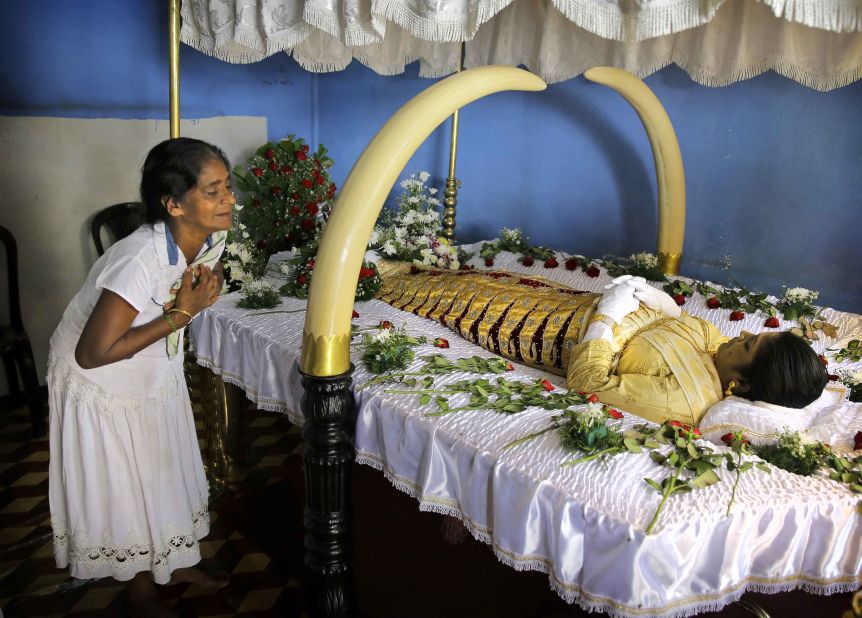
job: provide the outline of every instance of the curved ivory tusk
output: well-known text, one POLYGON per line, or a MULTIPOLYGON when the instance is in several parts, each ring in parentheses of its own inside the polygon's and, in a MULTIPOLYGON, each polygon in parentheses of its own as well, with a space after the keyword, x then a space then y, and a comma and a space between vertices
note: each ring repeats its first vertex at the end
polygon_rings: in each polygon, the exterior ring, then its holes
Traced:
POLYGON ((310 290, 304 331, 300 369, 304 374, 316 376, 335 376, 347 372, 350 366, 349 351, 350 323, 359 270, 374 225, 385 199, 410 157, 434 129, 460 107, 489 94, 507 90, 539 91, 546 88, 544 81, 531 73, 514 67, 486 66, 470 69, 440 81, 413 98, 395 113, 371 141, 353 167, 341 191, 319 248, 310 290))
POLYGON ((648 135, 654 156, 658 191, 658 252, 661 266, 666 274, 678 274, 684 239, 686 206, 685 199, 685 179, 681 153, 676 135, 668 115, 656 96, 644 82, 634 75, 622 69, 607 67, 594 67, 583 73, 588 80, 608 86, 621 94, 637 113, 648 135))

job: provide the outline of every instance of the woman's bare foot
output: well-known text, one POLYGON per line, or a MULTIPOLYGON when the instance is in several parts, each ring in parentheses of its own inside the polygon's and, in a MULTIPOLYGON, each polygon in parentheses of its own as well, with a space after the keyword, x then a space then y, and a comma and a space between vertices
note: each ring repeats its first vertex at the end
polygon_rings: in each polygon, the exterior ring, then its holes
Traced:
POLYGON ((138 572, 129 585, 129 600, 128 613, 135 618, 177 618, 178 614, 165 607, 161 600, 156 586, 148 572, 138 572))
POLYGON ((229 583, 229 579, 227 575, 222 573, 216 573, 210 574, 197 567, 188 567, 186 568, 180 568, 173 571, 168 585, 172 585, 182 583, 190 583, 198 585, 205 588, 214 589, 218 589, 226 587, 229 583))

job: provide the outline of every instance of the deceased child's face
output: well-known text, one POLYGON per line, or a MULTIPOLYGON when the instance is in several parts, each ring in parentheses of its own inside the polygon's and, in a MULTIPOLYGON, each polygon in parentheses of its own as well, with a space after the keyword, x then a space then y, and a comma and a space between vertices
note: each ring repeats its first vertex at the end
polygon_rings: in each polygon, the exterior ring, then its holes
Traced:
POLYGON ((738 336, 721 345, 718 349, 715 361, 716 367, 722 383, 722 388, 726 388, 731 379, 739 382, 740 377, 755 359, 761 346, 767 341, 780 333, 762 333, 757 335, 744 331, 738 336))

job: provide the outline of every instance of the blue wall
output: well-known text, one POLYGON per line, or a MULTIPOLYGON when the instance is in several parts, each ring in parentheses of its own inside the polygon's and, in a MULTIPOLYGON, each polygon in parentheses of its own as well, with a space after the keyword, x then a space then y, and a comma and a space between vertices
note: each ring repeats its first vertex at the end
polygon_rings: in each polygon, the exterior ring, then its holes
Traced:
MULTIPOLYGON (((822 303, 862 313, 862 245, 859 241, 862 149, 862 81, 829 93, 818 93, 772 73, 715 90, 695 84, 680 70, 672 66, 646 79, 665 106, 677 130, 687 172, 688 220, 683 273, 720 282, 738 281, 780 295, 782 285, 820 289, 822 303)), ((491 237, 503 226, 521 226, 534 242, 589 255, 655 250, 656 190, 649 143, 635 114, 618 94, 578 77, 539 93, 500 93, 462 109, 458 173, 464 184, 459 197, 458 236, 465 241, 491 237)), ((74 117, 167 118, 167 20, 165 3, 99 0, 82 11, 71 4, 34 0, 16 7, 16 16, 5 20, 0 65, 0 114, 74 117)), ((334 176, 339 185, 370 138, 397 108, 432 82, 417 77, 415 65, 403 76, 381 77, 355 63, 345 72, 320 75, 305 73, 284 53, 252 65, 229 65, 182 46, 182 113, 188 118, 234 115, 267 116, 270 138, 277 139, 290 132, 326 144, 335 160, 334 176)), ((441 185, 448 165, 448 125, 441 126, 414 156, 404 173, 427 169, 441 185)))

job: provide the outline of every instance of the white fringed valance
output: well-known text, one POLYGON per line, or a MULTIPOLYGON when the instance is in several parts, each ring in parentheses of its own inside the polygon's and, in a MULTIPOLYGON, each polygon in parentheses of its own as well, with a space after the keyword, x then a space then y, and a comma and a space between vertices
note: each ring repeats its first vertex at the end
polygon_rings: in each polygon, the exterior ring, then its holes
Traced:
POLYGON ((862 0, 232 0, 187 0, 182 6, 182 41, 198 50, 232 63, 254 62, 281 51, 291 54, 304 69, 315 72, 341 71, 354 59, 383 75, 403 73, 406 65, 419 59, 422 77, 439 77, 454 72, 460 60, 461 42, 465 42, 465 68, 487 64, 524 65, 550 83, 568 79, 593 66, 619 66, 642 77, 674 62, 699 83, 720 87, 772 69, 806 86, 827 91, 862 78, 862 0))

